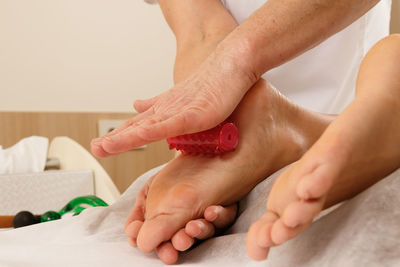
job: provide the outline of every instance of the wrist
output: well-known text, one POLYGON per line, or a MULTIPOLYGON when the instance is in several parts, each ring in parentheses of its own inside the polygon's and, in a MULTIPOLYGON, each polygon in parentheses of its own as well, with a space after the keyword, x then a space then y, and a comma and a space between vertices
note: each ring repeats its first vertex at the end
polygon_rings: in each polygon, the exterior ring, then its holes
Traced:
POLYGON ((250 88, 253 84, 257 82, 261 76, 262 73, 258 72, 253 50, 251 46, 248 41, 244 39, 232 40, 229 35, 223 42, 219 43, 213 54, 209 57, 214 61, 211 64, 217 67, 221 73, 226 75, 228 79, 236 82, 238 86, 247 87, 246 90, 250 88))

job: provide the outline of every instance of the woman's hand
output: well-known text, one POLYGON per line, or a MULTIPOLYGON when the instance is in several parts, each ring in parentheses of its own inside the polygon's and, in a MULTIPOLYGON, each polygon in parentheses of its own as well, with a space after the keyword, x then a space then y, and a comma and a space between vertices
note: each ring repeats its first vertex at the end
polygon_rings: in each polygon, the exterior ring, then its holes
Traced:
POLYGON ((239 55, 246 50, 239 46, 234 47, 218 45, 227 35, 237 27, 237 23, 219 0, 190 1, 170 0, 158 0, 168 24, 173 31, 177 41, 177 52, 174 69, 174 76, 175 86, 162 94, 151 99, 135 101, 134 107, 140 114, 127 121, 112 132, 92 141, 92 152, 99 157, 104 157, 124 152, 136 147, 158 140, 187 133, 197 132, 214 127, 229 116, 246 92, 256 80, 248 73, 245 66, 247 62, 239 55))
POLYGON ((240 78, 238 74, 225 74, 224 76, 235 76, 230 79, 222 80, 217 77, 221 75, 221 69, 203 67, 193 75, 187 79, 177 84, 171 89, 160 95, 148 100, 136 101, 134 104, 135 108, 140 114, 127 121, 113 131, 102 137, 92 141, 92 152, 99 157, 103 157, 124 152, 151 142, 183 134, 202 131, 214 127, 224 120, 230 115, 242 98, 252 83, 249 78, 244 75, 240 78), (234 81, 238 79, 242 80, 241 84, 234 81), (235 82, 235 87, 231 84, 235 82))

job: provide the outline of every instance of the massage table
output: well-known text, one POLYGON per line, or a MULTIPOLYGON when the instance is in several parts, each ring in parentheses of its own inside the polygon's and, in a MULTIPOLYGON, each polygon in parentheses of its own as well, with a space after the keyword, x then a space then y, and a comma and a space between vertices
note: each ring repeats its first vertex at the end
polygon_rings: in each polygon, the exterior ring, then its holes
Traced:
MULTIPOLYGON (((249 259, 245 250, 246 233, 249 227, 265 210, 266 199, 273 183, 282 170, 270 177, 253 189, 240 203, 240 213, 235 223, 224 235, 209 239, 196 247, 181 254, 178 264, 182 266, 233 266, 283 266, 319 266, 400 266, 400 169, 355 197, 322 214, 311 227, 294 239, 278 247, 271 249, 268 260, 261 262, 255 262, 249 259)), ((129 246, 123 227, 138 192, 145 182, 163 166, 161 166, 146 173, 137 179, 111 207, 88 208, 78 216, 7 231, 0 232, 0 266, 94 266, 98 267, 119 266, 165 266, 154 253, 144 254, 137 249, 129 246)))

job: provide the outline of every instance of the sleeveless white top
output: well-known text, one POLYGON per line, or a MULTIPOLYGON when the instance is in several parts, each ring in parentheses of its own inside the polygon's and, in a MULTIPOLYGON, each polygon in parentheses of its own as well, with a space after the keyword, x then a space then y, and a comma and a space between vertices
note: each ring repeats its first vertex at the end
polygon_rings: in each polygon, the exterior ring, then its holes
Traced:
MULTIPOLYGON (((316 47, 288 62, 267 72, 263 76, 292 101, 301 106, 315 111, 327 113, 339 113, 354 99, 356 79, 360 63, 368 51, 376 42, 389 34, 391 0, 382 0, 367 13, 345 29, 326 40, 316 47)), ((264 4, 267 0, 221 0, 225 6, 239 24, 248 18, 253 12, 264 4)))

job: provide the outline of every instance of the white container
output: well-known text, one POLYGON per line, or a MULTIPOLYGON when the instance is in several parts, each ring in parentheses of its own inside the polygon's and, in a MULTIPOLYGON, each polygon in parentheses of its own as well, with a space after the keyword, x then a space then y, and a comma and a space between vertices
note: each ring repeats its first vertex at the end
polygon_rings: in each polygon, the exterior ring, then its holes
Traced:
POLYGON ((77 171, 49 171, 37 173, 0 175, 0 215, 14 215, 20 211, 25 210, 29 211, 35 214, 41 214, 47 211, 52 210, 57 211, 64 207, 68 202, 77 197, 94 194, 94 182, 93 171, 89 170, 79 170, 77 171))

